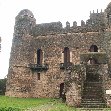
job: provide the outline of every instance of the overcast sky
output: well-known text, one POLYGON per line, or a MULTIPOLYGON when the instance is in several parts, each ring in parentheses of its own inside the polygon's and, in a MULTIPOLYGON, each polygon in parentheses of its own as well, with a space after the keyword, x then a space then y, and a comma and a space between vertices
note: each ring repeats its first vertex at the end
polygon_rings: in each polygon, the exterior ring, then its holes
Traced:
POLYGON ((99 12, 102 8, 104 12, 104 10, 111 0, 0 0, 0 35, 2 39, 2 49, 0 55, 0 78, 4 78, 7 75, 8 71, 8 67, 11 47, 13 35, 14 26, 15 22, 15 18, 20 11, 20 10, 24 9, 28 9, 32 11, 36 19, 36 23, 38 24, 40 23, 44 23, 60 21, 64 24, 62 25, 65 26, 65 22, 68 21, 69 21, 72 26, 72 24, 73 21, 77 21, 79 25, 81 20, 86 20, 89 18, 90 12, 91 11, 95 10, 95 13, 99 8, 99 12))

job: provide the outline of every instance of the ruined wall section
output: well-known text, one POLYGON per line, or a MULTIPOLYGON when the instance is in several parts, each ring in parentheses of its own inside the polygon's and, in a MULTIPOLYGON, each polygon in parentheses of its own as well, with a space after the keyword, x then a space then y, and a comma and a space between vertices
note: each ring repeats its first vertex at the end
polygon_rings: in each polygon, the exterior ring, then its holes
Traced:
MULTIPOLYGON (((44 53, 44 57, 43 62, 44 64, 48 64, 49 65, 49 69, 46 71, 38 72, 40 71, 34 71, 33 74, 33 82, 32 93, 33 97, 59 97, 60 85, 62 83, 64 83, 65 77, 65 70, 60 69, 60 64, 63 63, 63 59, 62 54, 65 47, 68 47, 70 51, 71 53, 72 51, 72 57, 70 57, 71 62, 74 64, 80 64, 80 53, 90 52, 89 51, 89 49, 92 44, 97 45, 99 51, 104 51, 101 47, 101 43, 100 39, 102 38, 100 33, 96 32, 91 32, 89 33, 75 33, 59 34, 43 36, 39 36, 35 37, 31 43, 32 44, 34 48, 33 52, 36 52, 37 49, 41 49, 44 53), (37 79, 37 74, 40 73, 40 80, 37 79)), ((34 60, 31 64, 35 64, 34 60)))
MULTIPOLYGON (((38 29, 39 27, 35 30, 34 31, 35 26, 36 28, 35 21, 33 14, 28 10, 22 10, 16 18, 15 28, 14 32, 14 36, 12 46, 10 61, 9 66, 9 72, 8 74, 6 94, 7 96, 26 97, 56 97, 56 98, 60 96, 60 84, 65 82, 64 81, 66 75, 65 74, 65 70, 61 70, 60 68, 60 64, 63 63, 63 52, 65 47, 68 47, 70 51, 72 54, 72 56, 70 56, 70 62, 72 62, 72 64, 80 64, 80 53, 83 52, 83 53, 88 52, 91 45, 95 45, 98 47, 99 51, 104 51, 102 47, 103 37, 103 35, 97 30, 93 32, 89 31, 76 33, 73 31, 70 32, 71 29, 69 23, 68 26, 64 29, 63 30, 62 25, 60 22, 48 24, 44 24, 43 23, 42 28, 38 29), (48 70, 44 71, 32 70, 29 64, 37 64, 37 49, 41 49, 43 52, 43 59, 42 64, 48 64, 49 66, 48 70), (38 74, 40 75, 40 79, 38 81, 38 74), (43 28, 46 27, 48 28, 43 28), (35 32, 38 31, 37 33, 35 32)), ((82 23, 82 27, 84 27, 84 23, 82 23)))
POLYGON ((65 84, 65 88, 66 102, 69 106, 73 106, 77 107, 80 106, 82 98, 82 96, 83 84, 85 79, 86 73, 86 69, 84 65, 74 65, 70 68, 72 69, 67 69, 66 73, 65 84))
POLYGON ((9 71, 7 83, 7 90, 6 95, 10 96, 23 97, 53 97, 58 98, 60 95, 60 84, 65 82, 64 81, 66 75, 65 74, 65 70, 61 70, 60 67, 60 63, 63 63, 63 60, 62 53, 65 47, 68 47, 72 53, 72 61, 70 61, 74 64, 80 64, 80 53, 83 52, 83 53, 88 52, 90 47, 92 44, 97 45, 97 46, 101 52, 102 51, 100 39, 101 39, 101 34, 97 32, 92 32, 88 33, 77 33, 57 34, 53 35, 41 36, 33 37, 29 35, 23 36, 17 40, 16 38, 14 42, 13 41, 13 45, 11 54, 9 71), (49 65, 49 69, 46 71, 32 71, 28 64, 37 64, 34 60, 34 58, 37 53, 36 54, 37 49, 41 49, 44 53, 43 63, 49 65), (38 80, 38 73, 40 73, 40 80, 38 80))

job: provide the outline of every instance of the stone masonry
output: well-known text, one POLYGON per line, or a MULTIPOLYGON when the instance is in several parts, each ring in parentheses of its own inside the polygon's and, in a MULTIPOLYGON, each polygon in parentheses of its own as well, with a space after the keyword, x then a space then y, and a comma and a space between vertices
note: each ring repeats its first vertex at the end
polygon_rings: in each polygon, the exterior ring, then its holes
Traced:
MULTIPOLYGON (((90 103, 86 104, 90 99, 91 103, 93 101, 93 97, 98 98, 98 100, 95 99, 96 102, 104 103, 106 106, 111 107, 111 4, 110 2, 104 12, 96 12, 98 13, 92 12, 90 14, 90 18, 85 22, 81 19, 81 26, 77 26, 77 22, 74 20, 72 28, 67 20, 66 25, 64 29, 61 22, 56 22, 41 24, 36 24, 36 20, 32 12, 27 9, 22 10, 16 17, 15 19, 14 34, 13 38, 9 64, 9 69, 7 77, 6 92, 6 96, 29 98, 29 97, 38 98, 62 98, 69 106, 84 107, 92 107, 90 103), (93 95, 98 92, 92 90, 96 88, 95 87, 95 83, 100 87, 100 91, 101 95, 93 95), (83 95, 87 93, 88 97, 83 95), (89 91, 93 91, 91 95, 89 91), (91 90, 89 84, 90 84, 92 88, 91 90)), ((97 104, 101 107, 101 105, 97 104)), ((97 105, 94 107, 98 107, 97 105)))

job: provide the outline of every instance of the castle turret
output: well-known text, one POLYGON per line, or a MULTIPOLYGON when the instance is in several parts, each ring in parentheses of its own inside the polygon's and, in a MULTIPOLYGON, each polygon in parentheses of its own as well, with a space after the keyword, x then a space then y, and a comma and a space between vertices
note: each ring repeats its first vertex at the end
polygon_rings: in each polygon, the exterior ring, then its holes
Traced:
POLYGON ((15 20, 14 33, 12 46, 10 60, 10 66, 15 65, 26 65, 30 63, 29 57, 27 56, 29 56, 31 51, 29 51, 30 49, 30 44, 31 34, 32 28, 36 25, 36 21, 32 12, 27 9, 23 9, 25 10, 20 11, 18 15, 16 16, 15 20), (17 53, 14 52, 18 51, 17 52, 17 53))
POLYGON ((35 25, 35 19, 31 11, 30 11, 26 9, 21 11, 20 12, 16 17, 15 22, 14 33, 12 46, 10 55, 9 72, 8 70, 7 82, 6 95, 11 96, 13 96, 30 97, 28 96, 31 92, 31 76, 30 72, 31 72, 29 67, 28 66, 29 63, 33 61, 33 57, 30 57, 34 55, 33 52, 33 47, 30 47, 30 44, 33 37, 32 38, 31 33, 32 27, 36 26, 35 25), (12 84, 11 88, 10 85, 10 84, 12 84), (25 83, 23 82, 24 80, 25 82, 25 83))
POLYGON ((14 34, 21 34, 19 35, 27 34, 31 34, 32 26, 33 28, 36 24, 36 21, 33 14, 30 10, 26 9, 25 9, 21 11, 20 11, 18 15, 16 16, 15 21, 14 34))

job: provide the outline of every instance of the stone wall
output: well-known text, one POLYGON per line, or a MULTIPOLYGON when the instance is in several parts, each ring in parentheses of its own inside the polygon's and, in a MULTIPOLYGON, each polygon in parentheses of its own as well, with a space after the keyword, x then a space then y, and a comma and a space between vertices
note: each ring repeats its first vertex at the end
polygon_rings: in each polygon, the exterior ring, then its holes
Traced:
POLYGON ((9 73, 7 78, 7 82, 6 87, 7 85, 6 90, 6 94, 7 96, 20 97, 32 97, 31 94, 31 88, 33 84, 32 83, 33 80, 31 72, 29 68, 22 66, 13 66, 15 67, 10 67, 9 69, 9 73))
POLYGON ((60 70, 60 63, 63 63, 63 56, 62 58, 64 48, 67 46, 72 54, 70 58, 71 62, 74 64, 80 64, 80 54, 81 52, 86 53, 84 52, 89 52, 89 49, 92 44, 96 44, 98 47, 100 51, 105 51, 101 48, 101 44, 100 37, 102 40, 102 37, 100 33, 96 32, 91 32, 89 33, 75 33, 59 34, 43 36, 40 36, 34 37, 27 34, 27 35, 21 37, 15 36, 13 40, 13 44, 11 52, 10 63, 9 72, 8 76, 7 89, 6 95, 11 95, 19 97, 59 97, 60 84, 63 83, 64 83, 65 75, 63 70, 60 70), (35 60, 36 53, 37 49, 41 49, 43 52, 43 59, 42 63, 44 64, 48 64, 49 65, 49 69, 46 71, 32 71, 30 67, 27 65, 32 64, 37 64, 35 60), (29 87, 30 85, 30 91, 26 91, 27 93, 21 91, 22 86, 19 86, 23 84, 23 87, 25 87, 25 85, 20 81, 29 80, 25 77, 27 76, 30 80, 29 84, 26 84, 26 87, 29 87), (37 79, 37 76, 39 72, 40 74, 40 80, 37 79), (10 70, 14 70, 14 75, 13 72, 10 70), (16 79, 15 76, 13 76, 16 75, 17 77, 16 79), (18 88, 17 90, 16 92, 16 87, 18 88), (9 90, 10 88, 10 91, 7 90, 9 90))
POLYGON ((107 104, 107 107, 111 107, 111 81, 110 76, 108 71, 109 69, 108 68, 108 64, 104 64, 106 65, 101 65, 101 73, 103 76, 103 88, 104 94, 104 98, 107 104))
POLYGON ((65 80, 65 88, 66 102, 69 106, 76 106, 76 107, 80 106, 82 98, 82 96, 83 84, 85 79, 86 73, 86 69, 84 65, 74 65, 76 66, 72 66, 70 70, 69 68, 67 71, 67 74, 65 80))

